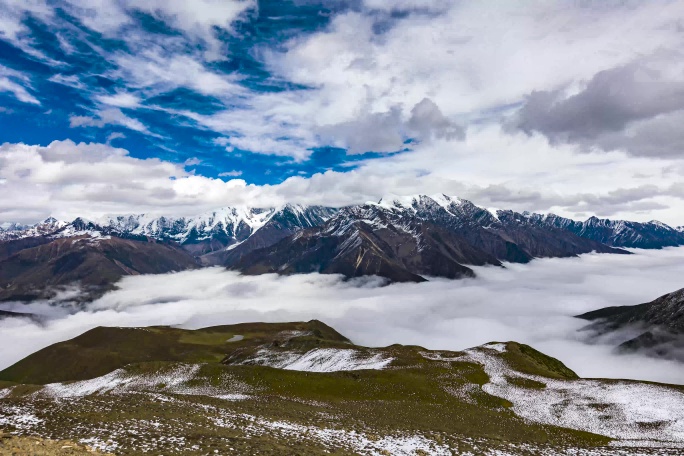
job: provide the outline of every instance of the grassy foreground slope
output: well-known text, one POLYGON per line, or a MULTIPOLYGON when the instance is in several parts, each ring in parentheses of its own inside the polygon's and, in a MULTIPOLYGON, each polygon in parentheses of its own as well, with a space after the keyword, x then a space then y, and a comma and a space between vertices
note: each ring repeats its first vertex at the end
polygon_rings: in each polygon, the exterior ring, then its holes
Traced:
POLYGON ((17 434, 35 434, 54 439, 71 439, 117 454, 320 454, 619 454, 614 446, 639 447, 640 454, 678 454, 684 435, 677 413, 684 414, 684 400, 678 387, 629 382, 583 380, 557 360, 519 343, 493 343, 460 352, 432 351, 417 346, 359 347, 320 321, 301 323, 267 324, 259 323, 215 327, 192 331, 166 327, 134 328, 96 328, 74 339, 47 347, 0 373, 0 427, 17 434), (641 400, 662 401, 658 416, 633 416, 636 409, 618 398, 635 393, 641 400))

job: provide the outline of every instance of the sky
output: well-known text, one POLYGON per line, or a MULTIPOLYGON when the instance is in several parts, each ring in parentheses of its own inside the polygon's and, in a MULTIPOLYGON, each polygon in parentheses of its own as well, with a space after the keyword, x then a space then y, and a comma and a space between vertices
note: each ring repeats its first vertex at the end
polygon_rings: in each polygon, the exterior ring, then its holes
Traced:
POLYGON ((477 278, 458 280, 433 280, 423 283, 399 283, 385 286, 381 279, 372 276, 346 282, 342 276, 312 274, 243 276, 221 268, 209 268, 163 275, 127 276, 117 284, 118 288, 83 308, 68 309, 64 302, 60 305, 44 302, 0 304, 0 309, 41 314, 47 318, 41 326, 25 318, 0 320, 0 370, 47 345, 75 337, 96 326, 120 326, 177 325, 189 329, 254 321, 274 322, 320 320, 330 325, 357 344, 378 347, 397 343, 417 345, 430 349, 459 350, 494 341, 519 341, 559 359, 583 377, 638 379, 678 384, 684 383, 684 364, 636 355, 616 355, 613 348, 636 334, 630 332, 594 340, 591 333, 580 330, 588 323, 573 316, 610 305, 633 305, 649 301, 680 288, 684 267, 684 247, 659 250, 635 250, 633 255, 588 254, 567 259, 537 259, 527 264, 507 264, 505 269, 498 267, 474 267, 477 278))
POLYGON ((657 219, 676 226, 684 224, 684 128, 684 21, 682 1, 606 2, 387 0, 0 0, 0 222, 32 223, 51 215, 64 219, 133 213, 151 213, 184 216, 230 205, 273 206, 287 202, 339 206, 397 195, 444 193, 467 198, 484 207, 545 212, 582 219, 592 215, 645 221, 657 219))

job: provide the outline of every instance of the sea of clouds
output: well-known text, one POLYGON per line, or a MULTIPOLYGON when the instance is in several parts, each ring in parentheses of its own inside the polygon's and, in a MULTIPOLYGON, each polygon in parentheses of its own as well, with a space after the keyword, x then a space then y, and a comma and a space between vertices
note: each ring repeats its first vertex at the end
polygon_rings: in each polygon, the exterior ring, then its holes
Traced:
POLYGON ((590 254, 568 259, 539 259, 525 265, 507 263, 505 267, 476 267, 477 278, 453 281, 438 279, 419 284, 386 284, 376 277, 345 281, 340 276, 312 274, 289 276, 243 276, 218 267, 163 275, 131 276, 119 282, 118 289, 81 308, 46 302, 29 304, 5 303, 0 309, 35 313, 44 316, 43 322, 14 318, 0 320, 0 368, 4 368, 45 346, 74 337, 96 326, 128 326, 173 325, 189 328, 254 321, 274 322, 319 319, 332 326, 359 345, 383 346, 395 343, 420 345, 430 349, 462 349, 491 341, 513 340, 525 343, 561 360, 580 375, 586 377, 628 378, 683 384, 684 364, 636 355, 616 355, 613 349, 621 340, 603 338, 590 342, 589 333, 580 330, 587 323, 572 316, 607 306, 636 304, 650 301, 661 295, 684 287, 684 248, 670 248, 659 251, 634 250, 631 256, 590 254))

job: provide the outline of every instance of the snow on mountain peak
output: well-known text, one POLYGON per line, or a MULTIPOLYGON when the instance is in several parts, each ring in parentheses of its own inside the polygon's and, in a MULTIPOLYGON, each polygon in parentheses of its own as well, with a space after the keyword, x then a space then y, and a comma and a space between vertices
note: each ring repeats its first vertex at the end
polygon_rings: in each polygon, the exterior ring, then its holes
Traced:
POLYGON ((230 245, 242 242, 264 226, 275 217, 279 217, 278 221, 287 224, 299 225, 303 228, 320 224, 321 220, 325 220, 333 214, 334 209, 315 206, 307 206, 289 203, 277 207, 267 208, 258 208, 246 206, 225 207, 191 217, 179 217, 153 216, 144 214, 113 217, 109 217, 103 220, 102 224, 116 231, 133 234, 173 240, 182 244, 208 240, 215 238, 221 238, 223 243, 230 245))
POLYGON ((371 202, 370 204, 382 207, 383 208, 392 210, 393 209, 412 209, 415 202, 420 199, 421 195, 409 195, 405 196, 393 195, 388 195, 383 197, 376 203, 371 202))

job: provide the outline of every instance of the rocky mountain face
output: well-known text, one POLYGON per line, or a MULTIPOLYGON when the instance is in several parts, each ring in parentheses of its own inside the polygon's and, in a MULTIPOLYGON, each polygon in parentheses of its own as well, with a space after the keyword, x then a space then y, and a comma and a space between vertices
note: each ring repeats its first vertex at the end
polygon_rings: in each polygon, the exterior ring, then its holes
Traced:
POLYGON ((112 284, 125 275, 152 274, 172 272, 196 267, 196 260, 183 249, 172 243, 154 240, 143 241, 109 236, 93 237, 86 234, 64 237, 58 237, 31 247, 24 248, 0 261, 0 301, 17 300, 24 301, 53 298, 69 286, 77 283, 84 295, 79 298, 87 300, 98 296, 111 288, 112 284))
POLYGON ((664 295, 651 302, 632 306, 609 307, 579 315, 578 317, 592 322, 587 329, 593 330, 599 334, 621 333, 633 336, 619 345, 618 350, 624 352, 632 352, 639 351, 653 356, 684 361, 684 288, 680 290, 664 295))
POLYGON ((674 228, 657 221, 643 223, 619 220, 600 219, 596 217, 591 217, 583 222, 576 221, 551 214, 547 215, 535 214, 524 214, 528 219, 542 227, 553 227, 571 232, 581 237, 593 240, 608 245, 618 247, 653 249, 659 249, 665 247, 684 245, 684 231, 681 227, 674 228))
MULTIPOLYGON (((224 250, 228 247, 235 247, 243 243, 259 232, 258 240, 252 241, 254 248, 267 246, 297 230, 319 225, 335 213, 335 209, 318 206, 306 206, 288 204, 278 208, 265 208, 229 207, 194 217, 185 218, 161 217, 151 217, 144 215, 134 215, 114 217, 102 221, 101 225, 116 232, 134 235, 140 235, 162 240, 175 241, 196 256, 224 250)), ((206 264, 219 264, 223 260, 218 256, 216 260, 207 260, 206 264)))
POLYGON ((200 257, 201 264, 206 266, 221 265, 227 266, 236 263, 246 254, 255 250, 271 246, 282 239, 303 229, 320 226, 337 212, 337 209, 319 206, 288 205, 274 211, 262 225, 252 231, 248 237, 231 244, 226 248, 206 254, 200 257))
POLYGON ((0 241, 7 241, 44 236, 52 234, 65 227, 68 223, 63 221, 59 221, 53 217, 49 217, 43 221, 31 226, 13 223, 4 228, 0 228, 0 241))
POLYGON ((605 253, 627 253, 554 227, 540 227, 521 214, 510 211, 500 211, 495 215, 466 200, 439 195, 433 197, 423 196, 388 200, 344 208, 319 227, 298 232, 267 248, 253 251, 231 266, 247 274, 276 272, 285 274, 307 272, 338 273, 350 277, 377 275, 393 281, 421 281, 430 276, 452 278, 471 277, 475 275, 468 265, 501 265, 502 261, 525 263, 536 257, 564 257, 595 251, 605 253))
POLYGON ((109 218, 100 223, 78 218, 71 222, 64 222, 51 218, 32 226, 8 226, 0 232, 0 300, 29 300, 56 297, 67 285, 76 284, 85 292, 83 299, 91 299, 110 289, 113 283, 125 275, 165 273, 197 267, 201 263, 205 265, 223 264, 233 258, 239 258, 246 251, 268 246, 296 231, 318 225, 334 213, 334 209, 312 206, 287 205, 274 209, 262 209, 228 208, 193 218, 147 217, 143 215, 109 218), (215 251, 212 256, 202 254, 215 251))
MULTIPOLYGON (((15 256, 25 251, 54 243, 58 239, 91 239, 107 245, 145 245, 146 255, 161 255, 159 265, 167 264, 168 248, 178 256, 175 266, 142 269, 152 272, 164 272, 186 267, 222 265, 250 274, 273 272, 288 274, 306 272, 338 273, 350 277, 378 275, 393 281, 422 281, 429 277, 463 278, 473 276, 472 265, 499 265, 503 262, 523 263, 539 257, 566 257, 594 251, 602 253, 627 253, 617 247, 659 248, 666 246, 684 244, 684 230, 672 228, 658 222, 643 223, 590 219, 582 223, 556 216, 514 212, 505 210, 492 212, 465 200, 444 195, 385 198, 380 201, 338 209, 319 206, 286 205, 275 208, 225 208, 194 217, 154 217, 147 215, 126 215, 91 221, 79 218, 69 223, 50 218, 31 226, 7 224, 0 227, 0 263, 21 261, 15 256)), ((62 283, 73 276, 63 274, 47 284, 62 283)), ((0 276, 8 288, 19 279, 0 276)), ((61 243, 63 248, 81 248, 79 243, 61 243)), ((49 252, 49 247, 33 251, 49 252)), ((34 276, 45 280, 45 273, 34 276)), ((16 268, 7 264, 5 271, 16 268)), ((84 246, 98 243, 81 242, 84 246)), ((106 277, 119 277, 107 272, 106 277)), ((53 261, 49 255, 44 262, 53 261)))

